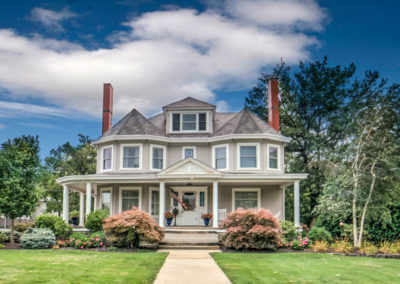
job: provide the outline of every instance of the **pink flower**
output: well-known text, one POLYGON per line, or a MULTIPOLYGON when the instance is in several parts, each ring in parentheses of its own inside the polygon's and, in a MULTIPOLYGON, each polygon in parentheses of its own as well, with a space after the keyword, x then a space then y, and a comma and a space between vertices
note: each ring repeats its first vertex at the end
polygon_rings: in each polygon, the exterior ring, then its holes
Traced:
POLYGON ((97 237, 96 240, 97 241, 99 241, 101 239, 97 237))
POLYGON ((307 245, 307 241, 305 241, 301 242, 305 245, 307 245))
POLYGON ((103 244, 103 242, 100 242, 100 246, 104 245, 103 244))
POLYGON ((91 238, 92 242, 94 239, 95 238, 91 238))
POLYGON ((298 236, 298 239, 301 239, 301 236, 298 236))
POLYGON ((343 222, 341 222, 340 221, 339 226, 343 226, 343 222))
POLYGON ((85 247, 81 246, 80 248, 83 249, 85 247))

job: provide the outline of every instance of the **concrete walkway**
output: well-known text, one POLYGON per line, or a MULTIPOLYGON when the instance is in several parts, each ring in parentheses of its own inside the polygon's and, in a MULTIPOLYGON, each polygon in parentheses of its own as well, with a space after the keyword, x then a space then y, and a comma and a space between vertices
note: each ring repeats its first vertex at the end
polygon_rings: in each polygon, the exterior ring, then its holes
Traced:
POLYGON ((231 283, 210 255, 209 253, 214 251, 202 250, 169 250, 169 254, 154 283, 157 284, 188 284, 186 283, 195 284, 227 284, 231 283))

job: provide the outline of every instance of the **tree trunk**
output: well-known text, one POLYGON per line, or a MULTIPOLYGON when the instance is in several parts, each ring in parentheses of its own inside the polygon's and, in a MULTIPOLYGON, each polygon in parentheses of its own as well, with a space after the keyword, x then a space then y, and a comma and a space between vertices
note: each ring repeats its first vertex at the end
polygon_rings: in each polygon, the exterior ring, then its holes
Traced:
POLYGON ((13 245, 14 243, 14 218, 10 218, 11 222, 10 227, 10 244, 13 245))

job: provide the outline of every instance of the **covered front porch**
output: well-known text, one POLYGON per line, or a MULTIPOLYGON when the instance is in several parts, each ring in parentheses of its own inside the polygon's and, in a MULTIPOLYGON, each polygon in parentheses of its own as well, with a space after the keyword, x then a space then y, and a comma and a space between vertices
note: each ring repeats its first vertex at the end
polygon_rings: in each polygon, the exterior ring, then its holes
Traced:
POLYGON ((159 173, 147 174, 101 174, 63 177, 57 181, 64 186, 63 201, 63 218, 67 223, 69 219, 69 191, 74 190, 80 192, 80 221, 79 225, 83 226, 85 217, 93 210, 100 209, 108 210, 113 215, 129 209, 134 206, 151 214, 161 227, 166 227, 164 215, 166 211, 172 211, 175 207, 179 212, 173 224, 182 227, 200 227, 204 225, 201 215, 208 212, 214 216, 210 223, 210 227, 218 228, 219 222, 224 219, 226 215, 240 207, 245 208, 265 208, 269 210, 279 219, 285 219, 285 188, 294 184, 294 215, 295 225, 300 226, 300 180, 304 179, 307 175, 273 174, 234 174, 222 173, 206 166, 193 159, 187 159, 159 173))

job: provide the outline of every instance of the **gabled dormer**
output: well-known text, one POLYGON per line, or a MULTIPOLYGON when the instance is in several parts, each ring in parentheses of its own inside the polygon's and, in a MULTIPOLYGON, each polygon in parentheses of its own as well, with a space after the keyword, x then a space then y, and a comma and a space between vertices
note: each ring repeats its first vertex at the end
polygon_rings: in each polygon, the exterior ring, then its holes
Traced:
POLYGON ((163 107, 163 110, 166 121, 166 134, 173 134, 202 133, 213 134, 213 123, 216 106, 211 104, 189 97, 163 107))

